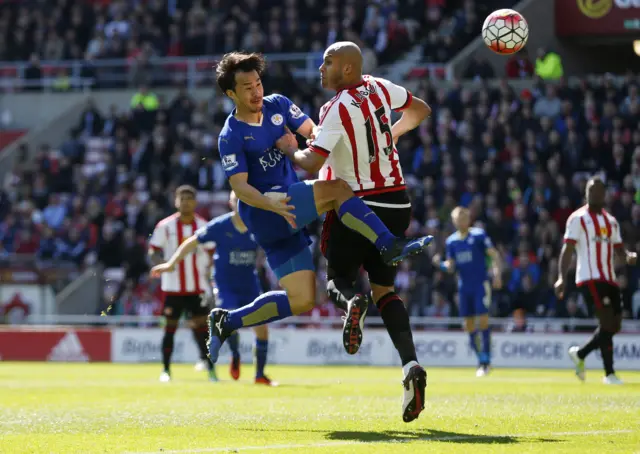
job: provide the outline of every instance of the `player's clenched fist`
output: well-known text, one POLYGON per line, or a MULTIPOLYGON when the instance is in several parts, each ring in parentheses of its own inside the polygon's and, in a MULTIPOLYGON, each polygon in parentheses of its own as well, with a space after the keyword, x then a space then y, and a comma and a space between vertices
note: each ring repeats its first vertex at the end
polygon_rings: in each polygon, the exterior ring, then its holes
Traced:
POLYGON ((289 129, 285 127, 285 134, 276 141, 276 147, 286 154, 294 153, 298 148, 298 144, 296 136, 289 129))
POLYGON ((564 296, 565 288, 565 284, 563 279, 561 278, 556 281, 554 285, 554 289, 556 296, 561 300, 564 296))
POLYGON ((154 266, 151 270, 151 275, 153 278, 157 278, 161 276, 163 273, 170 272, 174 271, 175 266, 168 263, 164 263, 154 266))

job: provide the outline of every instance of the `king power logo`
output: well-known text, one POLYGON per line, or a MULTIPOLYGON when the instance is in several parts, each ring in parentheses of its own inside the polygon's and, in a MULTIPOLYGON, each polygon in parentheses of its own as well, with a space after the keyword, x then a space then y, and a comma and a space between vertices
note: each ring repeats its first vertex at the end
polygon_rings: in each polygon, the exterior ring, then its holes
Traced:
POLYGON ((54 346, 47 358, 48 361, 80 362, 85 362, 89 361, 89 357, 86 353, 82 344, 78 336, 75 332, 71 331, 66 333, 64 337, 54 346))

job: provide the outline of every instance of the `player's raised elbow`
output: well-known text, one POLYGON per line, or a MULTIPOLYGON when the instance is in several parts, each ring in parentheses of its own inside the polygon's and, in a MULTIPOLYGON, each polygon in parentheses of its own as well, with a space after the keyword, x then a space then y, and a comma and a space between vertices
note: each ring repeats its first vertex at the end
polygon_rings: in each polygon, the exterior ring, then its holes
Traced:
POLYGON ((322 167, 324 163, 323 162, 319 162, 315 160, 308 165, 306 170, 311 173, 318 173, 322 167))
POLYGON ((323 166, 327 158, 316 152, 310 149, 306 149, 303 153, 304 153, 304 164, 300 166, 303 167, 307 172, 314 173, 318 173, 323 166))
POLYGON ((565 241, 562 248, 561 253, 562 254, 567 254, 570 256, 574 254, 575 250, 575 243, 572 241, 565 241))
POLYGON ((419 122, 421 122, 431 115, 431 109, 429 105, 424 101, 420 98, 414 97, 411 105, 408 110, 414 115, 419 122))

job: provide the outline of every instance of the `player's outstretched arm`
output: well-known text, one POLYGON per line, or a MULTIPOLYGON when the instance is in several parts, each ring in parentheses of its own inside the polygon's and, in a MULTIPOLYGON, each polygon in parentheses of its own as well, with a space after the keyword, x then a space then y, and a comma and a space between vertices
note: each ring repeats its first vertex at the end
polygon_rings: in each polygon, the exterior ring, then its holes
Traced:
POLYGON ((614 253, 618 260, 628 265, 635 265, 637 262, 637 253, 627 250, 624 246, 621 235, 619 225, 616 220, 613 226, 613 230, 612 239, 614 246, 614 253))
POLYGON ((450 273, 453 273, 455 268, 455 261, 451 258, 442 261, 442 257, 438 254, 433 256, 433 264, 437 267, 442 271, 450 273))
POLYGON ((291 197, 287 197, 279 200, 275 200, 264 195, 254 187, 248 183, 248 173, 245 172, 241 173, 237 173, 229 177, 230 184, 237 197, 245 204, 261 209, 274 212, 283 216, 292 227, 296 229, 295 219, 295 215, 291 212, 296 208, 288 203, 291 197))
POLYGON ((417 97, 413 97, 410 106, 404 110, 401 118, 391 126, 391 132, 395 144, 401 136, 414 129, 431 114, 431 109, 426 102, 417 97))
MULTIPOLYGON (((318 153, 314 152, 309 148, 303 150, 299 150, 297 140, 294 134, 287 128, 285 128, 285 134, 276 143, 276 147, 279 149, 295 164, 306 171, 312 173, 317 173, 324 164, 326 157, 318 153)), ((316 128, 314 124, 312 128, 316 128)), ((309 133, 313 135, 313 131, 309 133)))
POLYGON ((637 262, 637 252, 632 252, 624 248, 625 247, 621 244, 614 248, 615 254, 619 261, 628 265, 635 265, 637 262))
POLYGON ((314 139, 317 131, 317 127, 313 121, 308 117, 296 131, 297 133, 301 135, 307 139, 314 139))
POLYGON ((166 272, 170 272, 174 270, 176 265, 184 259, 188 255, 194 252, 197 248, 199 243, 198 240, 197 235, 193 235, 181 244, 169 260, 165 263, 158 264, 152 268, 151 273, 152 277, 157 277, 166 272))
POLYGON ((487 249, 487 253, 492 261, 492 268, 493 282, 494 288, 498 289, 502 288, 502 264, 500 255, 496 248, 492 247, 487 249))
POLYGON ((574 252, 575 252, 575 243, 571 242, 565 242, 562 248, 559 259, 559 273, 558 278, 554 286, 555 293, 558 298, 562 299, 564 296, 566 281, 566 277, 568 274, 574 252))

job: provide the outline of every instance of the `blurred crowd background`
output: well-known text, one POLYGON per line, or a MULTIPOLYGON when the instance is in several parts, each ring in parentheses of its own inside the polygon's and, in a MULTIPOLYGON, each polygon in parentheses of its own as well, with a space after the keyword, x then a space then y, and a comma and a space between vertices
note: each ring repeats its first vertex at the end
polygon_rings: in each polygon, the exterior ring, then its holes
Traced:
MULTIPOLYGON (((225 212, 228 187, 217 153, 217 136, 232 105, 212 88, 209 99, 193 99, 186 87, 169 100, 153 91, 164 84, 185 84, 180 71, 163 71, 148 63, 156 56, 190 56, 218 54, 237 48, 267 52, 319 52, 339 38, 360 42, 371 70, 419 44, 424 62, 446 62, 476 35, 483 18, 497 2, 414 0, 367 2, 327 0, 245 0, 103 1, 43 0, 1 9, 0 16, 0 61, 22 61, 22 65, 3 68, 5 75, 39 82, 47 77, 57 90, 72 89, 81 76, 97 89, 134 85, 137 91, 127 106, 115 104, 105 113, 89 102, 64 142, 40 144, 35 161, 25 144, 18 164, 7 175, 0 191, 0 261, 19 255, 34 255, 41 267, 80 269, 100 262, 116 284, 105 286, 105 307, 118 314, 155 314, 162 308, 158 282, 147 279, 146 240, 157 222, 173 212, 173 191, 179 184, 191 184, 200 191, 198 212, 207 219, 225 212), (95 60, 127 58, 128 68, 94 66, 95 60), (77 60, 81 64, 47 63, 54 60, 77 60)), ((427 233, 438 237, 434 251, 442 252, 445 238, 453 231, 449 216, 455 205, 470 207, 476 224, 485 228, 502 255, 504 288, 494 290, 491 314, 508 318, 516 309, 532 317, 588 318, 587 308, 574 288, 563 302, 556 299, 552 290, 565 222, 572 211, 581 206, 586 178, 601 173, 608 183, 607 208, 621 223, 623 237, 629 249, 640 251, 640 79, 634 76, 602 78, 573 85, 538 80, 533 89, 515 91, 506 79, 493 89, 485 80, 495 76, 493 68, 481 59, 471 59, 464 76, 476 83, 438 88, 424 78, 415 94, 429 103, 434 115, 397 145, 414 204, 414 218, 409 234, 427 233)), ((433 267, 427 255, 401 265, 396 283, 413 316, 457 316, 456 279, 433 267)), ((280 62, 270 66, 265 81, 266 91, 285 94, 314 119, 327 98, 314 80, 306 83, 292 76, 296 68, 280 62)), ((618 268, 626 318, 640 318, 640 273, 638 268, 618 268)), ((506 61, 505 74, 511 78, 532 77, 535 69, 525 52, 506 61)), ((275 288, 275 278, 261 257, 259 267, 264 289, 275 288)), ((337 314, 320 291, 315 316, 337 314)), ((199 85, 210 83, 211 65, 208 61, 199 85)), ((322 281, 325 261, 316 253, 322 281)), ((526 321, 518 319, 513 329, 526 329, 526 321)), ((40 89, 40 82, 25 89, 40 89)))
MULTIPOLYGON (((33 90, 38 90, 41 78, 48 79, 56 90, 69 90, 83 81, 95 88, 114 88, 144 83, 156 85, 170 84, 183 77, 180 63, 174 62, 159 67, 153 64, 153 58, 216 55, 239 49, 269 53, 322 53, 327 46, 338 40, 350 40, 359 43, 364 51, 367 72, 382 64, 389 63, 416 45, 420 45, 423 61, 445 63, 474 38, 487 14, 496 8, 512 6, 516 1, 389 0, 364 2, 357 0, 115 0, 31 0, 10 2, 0 10, 0 61, 25 62, 20 67, 0 68, 3 76, 24 78, 33 90), (118 59, 127 59, 127 66, 107 63, 118 59)), ((199 68, 204 70, 197 83, 204 84, 211 82, 211 63, 204 57, 199 68)))

